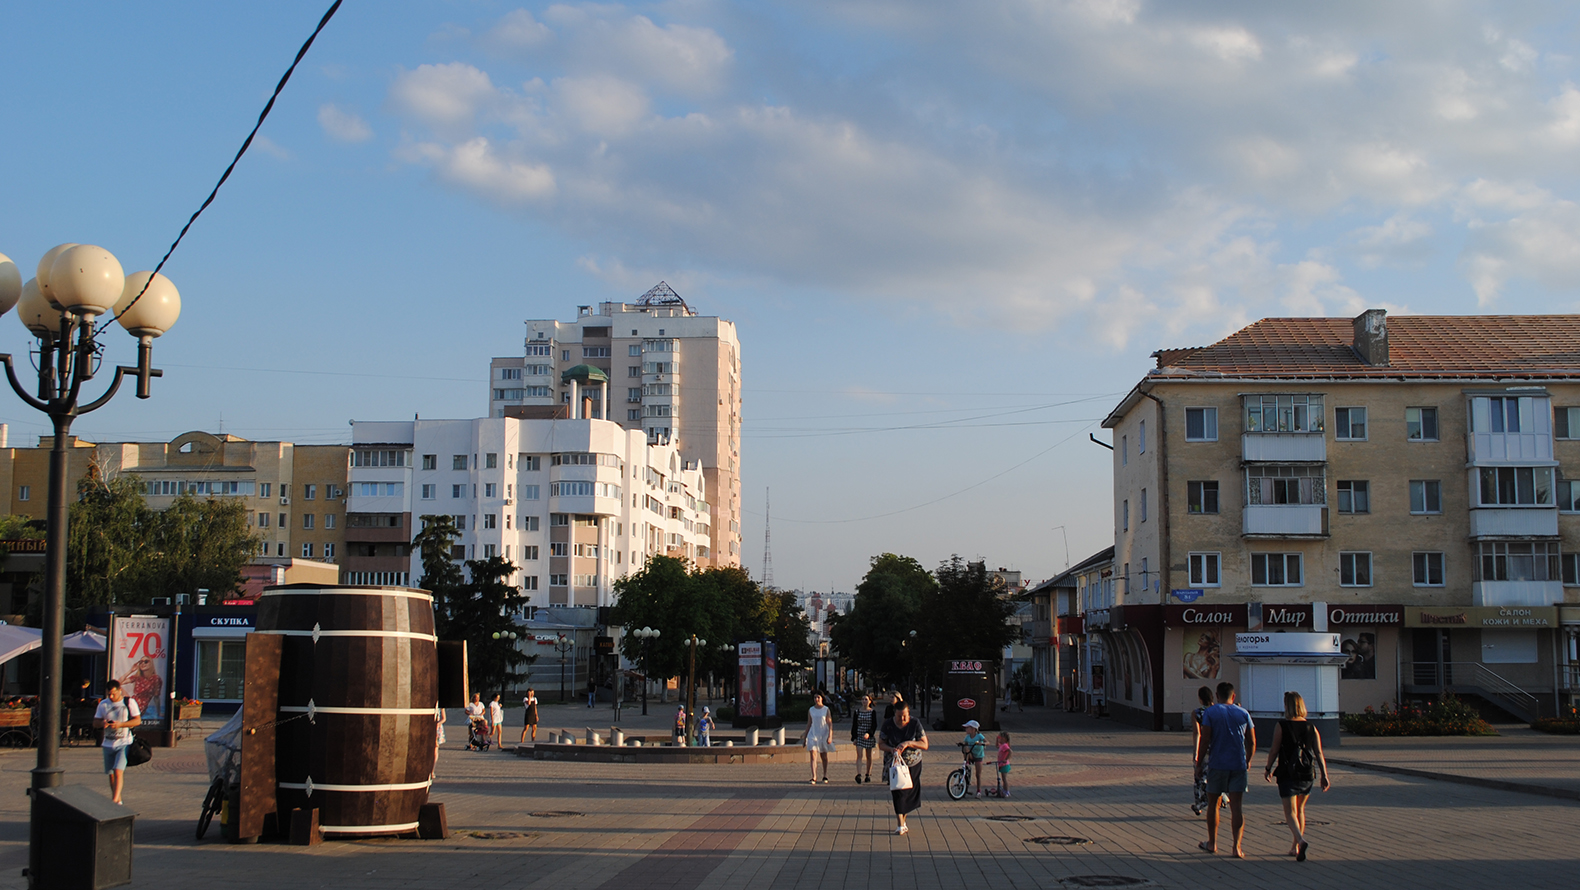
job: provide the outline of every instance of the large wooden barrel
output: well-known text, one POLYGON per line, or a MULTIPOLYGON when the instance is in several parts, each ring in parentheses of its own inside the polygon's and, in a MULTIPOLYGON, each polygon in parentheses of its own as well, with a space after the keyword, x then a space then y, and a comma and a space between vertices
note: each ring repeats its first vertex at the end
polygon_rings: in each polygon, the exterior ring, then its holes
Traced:
POLYGON ((266 588, 260 599, 256 632, 284 636, 280 673, 276 760, 279 811, 284 815, 294 808, 317 808, 323 833, 346 835, 398 834, 416 830, 420 808, 427 800, 436 754, 437 658, 432 597, 424 591, 396 587, 295 585, 266 588))

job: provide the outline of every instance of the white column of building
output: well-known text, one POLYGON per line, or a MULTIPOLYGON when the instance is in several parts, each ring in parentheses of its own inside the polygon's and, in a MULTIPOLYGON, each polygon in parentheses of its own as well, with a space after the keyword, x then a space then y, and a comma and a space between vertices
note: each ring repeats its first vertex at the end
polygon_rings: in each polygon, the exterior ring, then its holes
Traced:
POLYGON ((570 414, 570 419, 577 419, 580 415, 579 384, 574 378, 571 381, 570 403, 571 407, 570 414))
POLYGON ((602 419, 606 420, 610 420, 609 384, 606 378, 600 385, 602 419))
POLYGON ((595 520, 597 524, 597 550, 595 566, 596 576, 596 605, 606 605, 606 581, 605 574, 607 541, 606 528, 608 517, 598 515, 595 520))

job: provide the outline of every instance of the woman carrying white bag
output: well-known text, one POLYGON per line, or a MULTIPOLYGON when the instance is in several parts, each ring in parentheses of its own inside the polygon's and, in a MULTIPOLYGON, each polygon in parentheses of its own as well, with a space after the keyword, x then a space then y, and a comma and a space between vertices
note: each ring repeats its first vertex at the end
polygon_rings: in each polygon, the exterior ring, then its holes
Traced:
POLYGON ((894 766, 890 771, 890 787, 898 823, 894 833, 901 836, 907 833, 906 815, 920 807, 922 752, 928 748, 928 739, 919 720, 913 719, 908 703, 898 702, 891 720, 886 721, 879 734, 879 746, 885 752, 893 754, 894 766))

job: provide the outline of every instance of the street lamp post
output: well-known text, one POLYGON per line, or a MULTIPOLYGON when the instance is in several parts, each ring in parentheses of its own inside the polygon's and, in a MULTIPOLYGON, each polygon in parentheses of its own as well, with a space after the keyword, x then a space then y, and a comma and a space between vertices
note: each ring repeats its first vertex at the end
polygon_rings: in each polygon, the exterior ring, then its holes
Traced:
POLYGON ((650 645, 653 639, 661 636, 661 630, 645 626, 639 629, 632 631, 632 635, 639 639, 642 643, 642 661, 643 673, 642 696, 642 716, 648 716, 648 684, 650 680, 650 645))
MULTIPOLYGON (((513 650, 515 647, 514 641, 518 639, 518 633, 511 631, 501 631, 492 633, 492 639, 499 641, 506 641, 513 650)), ((500 693, 503 693, 504 678, 502 676, 500 693)), ((509 671, 509 664, 507 660, 504 670, 509 671)))
POLYGON ((700 639, 693 633, 690 638, 690 652, 686 701, 687 713, 687 744, 695 737, 696 721, 697 723, 695 704, 696 692, 695 687, 696 655, 698 647, 706 645, 706 639, 700 639))
POLYGON ((560 653, 561 679, 561 704, 568 702, 565 672, 567 654, 574 649, 575 643, 574 638, 560 632, 556 637, 555 649, 560 653))
MULTIPOLYGON (((31 786, 35 791, 62 785, 63 770, 58 764, 62 699, 61 680, 67 544, 67 439, 73 419, 109 403, 128 374, 137 378, 137 398, 150 397, 150 379, 163 374, 151 366, 152 340, 166 332, 179 317, 180 299, 176 289, 166 277, 145 271, 126 276, 116 257, 98 246, 66 243, 49 250, 38 264, 36 277, 23 284, 16 263, 0 254, 0 315, 16 306, 19 319, 36 338, 37 375, 35 392, 18 381, 10 354, 0 354, 11 389, 28 405, 49 415, 54 433, 49 466, 48 511, 40 683, 39 742, 31 786), (104 346, 96 340, 95 319, 113 310, 121 326, 139 341, 137 366, 116 366, 111 384, 100 397, 79 405, 82 386, 98 373, 104 346)), ((37 876, 41 858, 40 795, 32 794, 28 874, 37 876)))
MULTIPOLYGON (((735 651, 736 645, 729 643, 719 644, 718 649, 728 663, 729 653, 735 651)), ((725 689, 733 689, 734 685, 733 677, 736 672, 733 668, 726 672, 726 680, 722 687, 725 689)))

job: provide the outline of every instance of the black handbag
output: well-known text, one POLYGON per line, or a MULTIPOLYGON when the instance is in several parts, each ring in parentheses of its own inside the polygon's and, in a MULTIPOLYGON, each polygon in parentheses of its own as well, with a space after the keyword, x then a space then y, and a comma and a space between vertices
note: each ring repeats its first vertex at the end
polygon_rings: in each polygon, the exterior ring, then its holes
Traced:
POLYGON ((152 750, 150 744, 143 738, 135 736, 126 750, 126 758, 128 767, 144 764, 152 759, 152 750))

